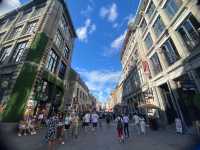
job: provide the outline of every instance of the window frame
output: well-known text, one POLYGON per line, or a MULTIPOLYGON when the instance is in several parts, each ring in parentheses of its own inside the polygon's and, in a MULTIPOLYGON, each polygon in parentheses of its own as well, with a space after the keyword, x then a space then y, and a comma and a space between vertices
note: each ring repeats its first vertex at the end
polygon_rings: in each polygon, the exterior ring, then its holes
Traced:
POLYGON ((6 59, 7 58, 11 55, 12 51, 13 50, 12 45, 10 45, 3 47, 0 51, 0 65, 4 63, 6 59), (2 51, 3 51, 3 52, 2 53, 2 51), (3 57, 3 55, 4 55, 4 56, 3 57))
POLYGON ((12 57, 12 62, 18 63, 21 62, 21 58, 23 57, 24 53, 28 46, 28 41, 25 41, 17 43, 14 49, 15 49, 14 52, 13 56, 12 57), (21 45, 19 48, 20 43, 21 45))
POLYGON ((53 73, 57 72, 56 71, 59 59, 58 55, 57 55, 53 49, 52 48, 49 52, 47 61, 46 65, 46 69, 53 73))

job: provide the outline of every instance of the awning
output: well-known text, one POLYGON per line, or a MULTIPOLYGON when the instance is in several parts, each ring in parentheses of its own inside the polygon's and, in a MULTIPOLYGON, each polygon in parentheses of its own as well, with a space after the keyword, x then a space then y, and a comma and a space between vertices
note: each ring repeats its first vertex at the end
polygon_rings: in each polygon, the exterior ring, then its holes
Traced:
POLYGON ((153 104, 142 104, 138 105, 138 108, 142 108, 155 109, 159 109, 159 107, 153 104))

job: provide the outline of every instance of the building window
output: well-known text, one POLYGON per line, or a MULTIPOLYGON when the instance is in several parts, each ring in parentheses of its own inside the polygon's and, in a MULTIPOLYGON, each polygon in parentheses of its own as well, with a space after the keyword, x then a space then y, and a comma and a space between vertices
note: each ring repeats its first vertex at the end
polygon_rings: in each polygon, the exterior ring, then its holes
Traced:
POLYGON ((44 3, 36 7, 32 15, 32 17, 35 17, 40 15, 43 14, 46 4, 47 3, 44 3))
POLYGON ((28 24, 26 28, 25 33, 28 34, 35 33, 37 25, 37 21, 33 22, 28 23, 28 24))
POLYGON ((19 21, 20 21, 20 22, 25 20, 28 19, 29 14, 31 13, 32 9, 31 9, 24 11, 19 21))
POLYGON ((6 22, 6 20, 0 20, 0 30, 2 30, 6 22))
POLYGON ((13 21, 15 20, 16 16, 12 16, 10 17, 9 17, 8 21, 6 25, 6 26, 10 26, 13 21))
POLYGON ((145 42, 147 49, 150 49, 152 47, 153 43, 152 37, 151 36, 149 32, 146 38, 145 37, 145 42))
POLYGON ((166 12, 169 17, 169 18, 173 18, 174 17, 181 6, 182 4, 182 0, 168 0, 165 5, 164 8, 166 12))
POLYGON ((188 19, 186 19, 183 23, 178 29, 178 31, 180 34, 187 47, 191 50, 193 49, 199 44, 200 40, 200 36, 199 31, 200 27, 200 23, 191 15, 188 19))
POLYGON ((154 70, 152 70, 155 75, 156 75, 162 71, 162 68, 160 63, 159 58, 156 52, 150 59, 152 65, 152 69, 154 70))
POLYGON ((179 55, 177 50, 172 40, 170 39, 168 40, 163 44, 162 49, 166 59, 168 63, 168 65, 171 65, 177 61, 180 57, 180 55, 179 55))
POLYGON ((67 33, 68 27, 67 29, 67 25, 65 21, 64 17, 62 17, 59 22, 59 25, 63 32, 66 33, 67 33))
POLYGON ((22 27, 24 26, 18 26, 20 27, 15 27, 11 33, 9 37, 11 39, 15 38, 15 37, 19 36, 22 30, 22 27))
POLYGON ((64 57, 67 59, 69 59, 70 53, 70 49, 66 46, 64 49, 64 57))
POLYGON ((0 50, 0 64, 4 63, 5 61, 8 57, 9 56, 10 56, 12 50, 12 46, 7 46, 9 47, 5 47, 0 50))
POLYGON ((0 42, 2 40, 5 34, 6 33, 0 33, 0 42))
POLYGON ((58 57, 53 50, 50 50, 48 57, 48 61, 46 67, 49 71, 54 72, 55 72, 57 65, 58 61, 58 57))
POLYGON ((144 32, 147 26, 147 24, 145 18, 144 18, 141 24, 142 31, 144 32))
POLYGON ((28 42, 29 41, 25 41, 25 42, 18 43, 15 48, 15 51, 13 55, 12 61, 15 62, 20 62, 24 53, 25 49, 27 48, 28 42))
POLYGON ((57 31, 56 36, 55 34, 54 41, 55 43, 58 48, 62 48, 64 41, 63 37, 61 35, 60 31, 57 31))
POLYGON ((151 17, 156 9, 155 8, 155 4, 153 2, 152 0, 147 10, 147 14, 150 18, 151 17))
POLYGON ((158 38, 164 30, 165 28, 165 26, 160 16, 156 19, 156 20, 153 26, 154 30, 155 33, 158 38))
POLYGON ((59 73, 59 77, 62 79, 64 79, 66 71, 66 66, 62 61, 60 66, 59 73))

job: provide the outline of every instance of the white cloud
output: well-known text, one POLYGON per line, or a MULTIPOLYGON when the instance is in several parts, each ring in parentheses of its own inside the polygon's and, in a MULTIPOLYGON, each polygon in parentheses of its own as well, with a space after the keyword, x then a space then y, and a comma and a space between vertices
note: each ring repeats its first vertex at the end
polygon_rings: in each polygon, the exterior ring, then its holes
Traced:
POLYGON ((90 19, 86 19, 85 22, 84 26, 79 27, 76 31, 78 36, 79 40, 86 42, 87 42, 88 36, 88 34, 92 34, 96 29, 96 25, 90 21, 92 20, 90 19))
POLYGON ((102 7, 100 10, 100 15, 102 18, 106 18, 109 22, 114 22, 117 18, 118 17, 117 6, 114 2, 110 7, 102 7))
POLYGON ((90 70, 81 69, 77 69, 78 73, 79 73, 86 83, 86 84, 95 96, 101 101, 105 101, 109 95, 110 93, 114 88, 119 80, 119 79, 121 72, 121 71, 96 70, 90 70))
POLYGON ((93 10, 92 6, 90 5, 89 4, 85 10, 81 10, 81 15, 86 16, 84 17, 88 17, 93 10))
POLYGON ((0 16, 14 9, 15 9, 21 5, 20 1, 18 0, 2 0, 2 2, 0 4, 0 16))

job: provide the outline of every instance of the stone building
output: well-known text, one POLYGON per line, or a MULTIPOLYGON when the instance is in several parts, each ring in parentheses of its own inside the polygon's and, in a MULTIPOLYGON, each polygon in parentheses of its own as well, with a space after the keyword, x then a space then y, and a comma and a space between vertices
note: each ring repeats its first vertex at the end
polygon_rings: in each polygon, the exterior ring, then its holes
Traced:
POLYGON ((200 10, 197 0, 141 0, 137 12, 134 22, 130 25, 124 44, 121 57, 123 69, 124 84, 123 95, 123 101, 130 105, 133 110, 148 114, 155 115, 161 119, 166 124, 170 124, 174 122, 175 117, 180 117, 185 127, 191 126, 194 121, 200 119, 200 115, 194 115, 200 113, 200 63, 200 18, 199 14, 200 10), (155 113, 155 109, 146 109, 140 110, 139 105, 152 104, 151 107, 158 107, 158 113, 155 113))
POLYGON ((40 109, 47 109, 51 111, 56 111, 60 106, 62 104, 64 92, 67 87, 68 72, 70 68, 72 52, 73 52, 73 46, 76 35, 66 4, 63 0, 33 0, 28 3, 0 17, 0 76, 1 94, 0 98, 1 106, 4 108, 2 112, 2 121, 18 121, 23 116, 24 112, 30 111, 30 112, 35 113, 40 109))
POLYGON ((80 76, 76 71, 71 68, 69 75, 69 87, 67 92, 66 90, 65 98, 64 102, 66 107, 68 107, 65 109, 71 109, 71 111, 82 112, 89 111, 91 110, 93 105, 93 101, 94 97, 91 95, 89 90, 87 86, 83 80, 82 80, 80 76))

